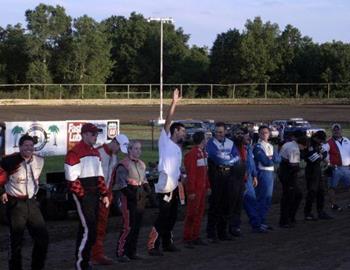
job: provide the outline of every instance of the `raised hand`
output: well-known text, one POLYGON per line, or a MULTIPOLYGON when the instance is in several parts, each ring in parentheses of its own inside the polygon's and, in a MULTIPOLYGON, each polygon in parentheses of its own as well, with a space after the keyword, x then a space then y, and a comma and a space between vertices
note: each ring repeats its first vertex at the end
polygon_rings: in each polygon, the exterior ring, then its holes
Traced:
POLYGON ((173 102, 175 102, 175 103, 179 101, 182 97, 180 95, 180 91, 176 88, 173 92, 173 102))

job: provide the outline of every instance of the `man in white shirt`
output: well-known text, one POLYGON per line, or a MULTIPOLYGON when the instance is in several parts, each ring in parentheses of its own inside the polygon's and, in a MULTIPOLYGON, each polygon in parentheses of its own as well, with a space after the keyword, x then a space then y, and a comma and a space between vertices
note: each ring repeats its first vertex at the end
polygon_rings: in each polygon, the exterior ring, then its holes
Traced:
POLYGON ((340 211, 343 209, 336 204, 335 194, 335 190, 339 182, 343 182, 347 188, 350 186, 350 140, 347 138, 342 136, 342 129, 340 125, 336 123, 332 125, 332 136, 323 147, 328 153, 329 164, 332 169, 332 174, 329 180, 329 196, 332 210, 340 211))
POLYGON ((307 146, 307 139, 304 135, 293 140, 284 144, 281 149, 280 154, 282 160, 280 164, 279 171, 279 176, 282 186, 282 190, 280 218, 280 228, 289 228, 294 227, 296 222, 295 217, 299 207, 302 197, 302 193, 298 185, 298 173, 300 169, 299 165, 300 161, 300 150, 304 150, 307 146))
POLYGON ((181 98, 179 95, 179 89, 174 89, 172 102, 163 128, 161 132, 158 144, 159 150, 159 166, 158 164, 159 177, 158 181, 155 185, 155 189, 159 203, 159 213, 149 236, 148 245, 148 251, 151 256, 162 256, 163 254, 160 250, 160 238, 162 241, 163 251, 175 252, 179 250, 174 244, 172 238, 172 230, 175 224, 177 216, 178 200, 178 185, 181 175, 180 169, 182 161, 182 154, 181 149, 179 146, 183 141, 186 135, 184 124, 174 122, 176 123, 171 124, 172 118, 175 112, 176 104, 181 98))

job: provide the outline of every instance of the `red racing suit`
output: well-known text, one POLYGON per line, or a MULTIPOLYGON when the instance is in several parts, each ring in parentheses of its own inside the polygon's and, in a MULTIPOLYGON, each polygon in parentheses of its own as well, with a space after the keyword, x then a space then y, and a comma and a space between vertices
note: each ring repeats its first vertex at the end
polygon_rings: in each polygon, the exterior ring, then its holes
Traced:
POLYGON ((207 153, 198 146, 194 146, 184 157, 184 163, 186 170, 188 180, 185 187, 187 195, 187 206, 185 219, 184 232, 184 241, 191 241, 195 240, 199 238, 201 222, 204 214, 205 206, 205 202, 207 191, 210 186, 208 176, 207 153), (190 199, 193 195, 194 193, 194 198, 190 199))
MULTIPOLYGON (((107 209, 100 201, 98 216, 97 230, 96 241, 92 249, 91 258, 95 261, 105 258, 104 246, 104 242, 106 234, 109 213, 110 211, 110 205, 107 209)), ((108 147, 106 143, 97 148, 101 158, 101 162, 103 171, 105 184, 110 193, 108 194, 112 195, 112 190, 114 182, 113 175, 114 169, 118 163, 116 154, 113 154, 108 147)), ((109 196, 110 204, 112 200, 112 196, 109 196)))

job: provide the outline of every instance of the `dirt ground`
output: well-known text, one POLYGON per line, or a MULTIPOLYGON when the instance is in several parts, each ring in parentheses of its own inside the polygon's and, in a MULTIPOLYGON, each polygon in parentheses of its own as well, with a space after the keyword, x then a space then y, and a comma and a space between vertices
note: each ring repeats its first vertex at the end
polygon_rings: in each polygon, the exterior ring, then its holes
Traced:
MULTIPOLYGON (((174 231, 176 244, 181 248, 181 252, 172 253, 160 258, 149 257, 146 252, 146 242, 151 223, 156 215, 156 209, 147 209, 145 216, 145 225, 142 229, 138 246, 139 253, 146 259, 140 261, 134 261, 128 264, 121 264, 117 262, 112 266, 106 267, 96 267, 96 269, 169 269, 248 269, 309 270, 313 269, 328 270, 350 270, 350 210, 345 210, 340 213, 331 212, 328 206, 326 210, 334 216, 335 220, 327 221, 307 222, 303 221, 303 202, 299 211, 297 228, 291 229, 281 229, 277 227, 279 213, 278 194, 269 216, 270 223, 276 229, 268 234, 257 234, 251 233, 245 213, 242 214, 242 225, 243 237, 235 240, 189 250, 183 247, 181 241, 183 223, 180 217, 174 231)), ((241 121, 245 120, 262 121, 292 117, 303 117, 309 121, 320 122, 348 122, 350 118, 350 106, 344 105, 311 105, 299 106, 259 105, 189 106, 179 106, 176 118, 180 119, 187 118, 210 119, 228 121, 241 121)), ((0 108, 2 121, 86 119, 98 119, 119 118, 122 123, 141 123, 158 117, 159 110, 158 106, 84 106, 66 107, 5 106, 0 108)), ((78 221, 74 219, 63 221, 48 221, 48 225, 50 237, 50 244, 46 269, 54 270, 73 269, 75 238, 78 221)), ((120 230, 120 217, 111 217, 106 243, 106 254, 115 259, 116 240, 120 230)), ((8 246, 8 228, 0 225, 0 264, 6 265, 8 246)), ((27 268, 30 261, 31 243, 30 237, 26 235, 23 249, 24 261, 27 268)), ((339 193, 339 202, 343 207, 350 201, 348 192, 339 193)), ((1 269, 7 268, 2 265, 1 269)))
MULTIPOLYGON (((204 247, 198 247, 190 250, 183 247, 181 239, 183 227, 181 219, 177 223, 174 231, 175 243, 182 251, 174 253, 165 253, 164 257, 151 257, 147 255, 146 248, 147 236, 150 230, 150 221, 155 219, 156 209, 147 209, 145 217, 146 225, 142 228, 138 245, 138 252, 145 259, 125 264, 116 262, 111 266, 95 266, 94 269, 165 269, 199 269, 203 270, 220 269, 242 269, 263 270, 267 269, 290 270, 311 270, 315 269, 322 270, 346 270, 350 269, 349 243, 350 239, 350 210, 346 210, 340 213, 334 213, 327 209, 336 219, 328 221, 321 221, 307 222, 303 221, 302 209, 299 210, 298 223, 294 229, 282 229, 277 227, 279 204, 274 204, 269 216, 270 223, 275 229, 267 234, 255 234, 251 232, 245 213, 243 213, 242 231, 244 235, 229 242, 222 242, 204 247)), ((74 219, 63 221, 51 221, 47 223, 50 236, 50 243, 46 269, 54 270, 73 269, 75 238, 78 221, 74 219)), ((109 225, 105 248, 107 255, 115 259, 116 244, 120 229, 120 217, 111 217, 109 225)), ((6 265, 7 251, 7 228, 0 225, 0 261, 6 265)), ((24 262, 27 268, 30 262, 31 242, 30 237, 26 234, 23 252, 24 262)), ((341 205, 347 205, 349 193, 344 193, 339 195, 341 205)))
MULTIPOLYGON (((350 121, 350 105, 183 105, 179 104, 176 114, 176 119, 213 119, 217 121, 237 122, 242 121, 268 121, 293 117, 303 117, 312 122, 346 122, 350 121)), ((0 106, 1 121, 8 121, 45 120, 55 120, 102 119, 120 119, 122 123, 138 123, 147 124, 149 120, 159 118, 159 106, 122 106, 90 106, 34 106, 28 105, 24 106, 17 105, 15 106, 0 106)), ((165 117, 168 106, 164 106, 164 117, 165 117)))

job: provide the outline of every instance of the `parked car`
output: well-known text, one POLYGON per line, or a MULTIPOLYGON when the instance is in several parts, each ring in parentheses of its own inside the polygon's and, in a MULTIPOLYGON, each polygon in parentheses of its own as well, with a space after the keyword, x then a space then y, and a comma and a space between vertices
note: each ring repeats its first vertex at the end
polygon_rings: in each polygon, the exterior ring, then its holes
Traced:
POLYGON ((199 120, 177 120, 175 121, 181 123, 185 126, 186 132, 186 137, 184 143, 186 145, 194 143, 192 137, 194 133, 200 131, 204 132, 207 137, 212 137, 212 133, 205 123, 203 121, 199 120))
POLYGON ((291 134, 298 130, 300 131, 309 138, 315 133, 318 131, 325 131, 324 129, 316 127, 314 127, 307 121, 302 118, 289 118, 291 119, 287 120, 285 126, 283 130, 283 137, 284 141, 289 139, 291 134))

